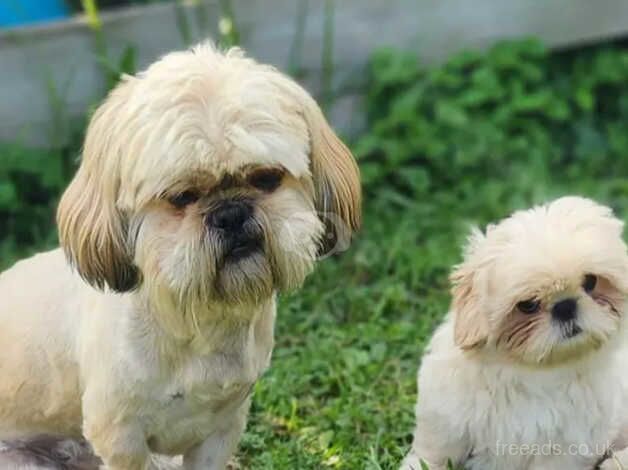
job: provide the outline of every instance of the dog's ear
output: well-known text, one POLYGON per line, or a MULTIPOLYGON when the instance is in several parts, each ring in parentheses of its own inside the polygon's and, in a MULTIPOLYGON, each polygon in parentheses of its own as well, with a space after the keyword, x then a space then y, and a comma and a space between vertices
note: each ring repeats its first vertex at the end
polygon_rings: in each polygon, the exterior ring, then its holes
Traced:
POLYGON ((485 236, 478 230, 474 230, 469 238, 464 262, 455 268, 450 277, 452 285, 452 307, 454 318, 454 340, 456 345, 462 349, 467 350, 478 348, 484 345, 487 341, 489 328, 487 318, 483 311, 478 290, 478 268, 469 260, 485 236))
POLYGON ((102 289, 106 286, 115 291, 122 292, 132 290, 138 283, 138 271, 133 262, 127 239, 128 221, 116 205, 120 183, 119 170, 120 139, 116 138, 121 110, 128 98, 130 83, 125 81, 112 91, 105 101, 95 112, 88 127, 80 168, 62 197, 57 212, 57 219, 60 243, 71 263, 85 280, 95 287, 102 289))
POLYGON ((321 254, 326 254, 339 245, 347 246, 353 233, 358 230, 361 224, 361 189, 359 169, 355 160, 349 149, 338 137, 331 128, 320 109, 313 99, 306 97, 304 107, 304 114, 309 130, 311 142, 311 169, 315 190, 315 202, 316 208, 327 227, 321 245, 321 254))

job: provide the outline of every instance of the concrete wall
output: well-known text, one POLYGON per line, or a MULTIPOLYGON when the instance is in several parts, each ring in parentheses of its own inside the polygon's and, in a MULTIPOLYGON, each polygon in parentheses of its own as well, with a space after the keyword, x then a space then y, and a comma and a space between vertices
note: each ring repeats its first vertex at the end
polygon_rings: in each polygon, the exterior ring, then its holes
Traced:
MULTIPOLYGON (((346 133, 359 128, 362 123, 358 90, 364 76, 362 72, 370 52, 376 47, 391 46, 415 50, 426 63, 437 61, 462 48, 483 48, 503 38, 535 35, 551 46, 559 47, 617 36, 628 32, 628 0, 335 0, 334 5, 333 28, 333 87, 340 96, 330 111, 332 122, 346 133)), ((70 117, 80 115, 103 96, 104 85, 100 66, 94 51, 94 36, 82 18, 65 22, 21 29, 0 31, 0 141, 18 140, 37 145, 63 142, 67 137, 66 123, 70 117)), ((320 94, 323 77, 322 55, 326 0, 233 0, 236 21, 244 46, 252 56, 286 70, 298 59, 303 73, 300 78, 313 93, 320 94), (306 7, 307 14, 303 29, 299 29, 299 10, 306 7), (299 30, 302 35, 302 48, 293 49, 299 30)), ((186 46, 177 18, 185 17, 193 40, 218 36, 218 22, 222 14, 218 0, 196 2, 158 4, 115 11, 103 15, 104 30, 109 57, 119 58, 127 44, 135 45, 139 64, 142 68, 167 51, 186 46)))

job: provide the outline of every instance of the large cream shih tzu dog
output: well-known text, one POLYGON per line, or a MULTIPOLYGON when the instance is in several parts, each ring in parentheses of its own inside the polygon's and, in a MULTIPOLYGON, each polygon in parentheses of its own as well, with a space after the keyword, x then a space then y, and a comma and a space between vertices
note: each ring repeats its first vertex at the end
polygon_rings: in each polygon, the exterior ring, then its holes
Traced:
POLYGON ((449 463, 470 470, 591 470, 601 464, 606 469, 622 468, 623 450, 628 432, 628 343, 624 335, 628 288, 628 253, 622 237, 622 224, 609 209, 581 197, 565 197, 543 206, 516 213, 482 233, 477 231, 471 235, 463 262, 452 272, 453 302, 449 316, 436 332, 423 358, 418 377, 417 425, 411 450, 402 466, 404 470, 421 469, 421 459, 432 470, 445 469, 449 463))
POLYGON ((224 469, 245 426, 252 387, 270 362, 277 293, 300 286, 319 255, 345 243, 360 223, 360 186, 357 166, 350 152, 330 128, 317 104, 299 85, 270 66, 260 65, 235 49, 223 54, 206 43, 185 52, 170 53, 135 77, 126 76, 93 115, 87 132, 80 168, 59 203, 58 222, 62 248, 20 262, 0 276, 0 440, 21 439, 38 435, 85 436, 108 470, 139 470, 151 467, 151 454, 182 455, 185 469, 224 469))

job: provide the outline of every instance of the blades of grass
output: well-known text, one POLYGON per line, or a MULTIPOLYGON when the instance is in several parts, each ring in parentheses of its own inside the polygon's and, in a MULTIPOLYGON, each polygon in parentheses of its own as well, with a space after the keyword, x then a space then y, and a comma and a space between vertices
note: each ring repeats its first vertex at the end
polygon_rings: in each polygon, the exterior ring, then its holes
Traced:
POLYGON ((231 0, 220 0, 220 6, 222 12, 219 27, 221 35, 221 44, 226 47, 238 46, 241 42, 240 32, 238 28, 235 17, 233 5, 231 0))
POLYGON ((133 74, 137 71, 136 58, 137 55, 135 47, 129 45, 125 49, 122 55, 119 63, 118 72, 120 74, 133 74))
POLYGON ((102 30, 102 23, 100 17, 96 0, 81 0, 81 4, 85 13, 88 25, 92 30, 97 31, 102 30))

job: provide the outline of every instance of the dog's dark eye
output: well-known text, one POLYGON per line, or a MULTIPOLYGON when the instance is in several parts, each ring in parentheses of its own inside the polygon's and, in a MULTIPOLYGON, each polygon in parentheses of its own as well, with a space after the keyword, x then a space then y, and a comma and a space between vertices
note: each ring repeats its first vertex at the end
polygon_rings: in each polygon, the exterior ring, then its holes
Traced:
POLYGON ((266 169, 264 170, 259 170, 251 174, 248 179, 250 185, 260 190, 267 192, 271 192, 277 189, 281 184, 284 174, 283 170, 277 169, 266 169))
POLYGON ((582 285, 583 289, 588 293, 592 292, 595 288, 597 283, 597 276, 596 276, 592 274, 587 274, 584 278, 582 285))
POLYGON ((192 191, 185 191, 169 198, 168 201, 175 207, 180 209, 185 207, 197 201, 199 198, 198 194, 192 191))
POLYGON ((538 312, 542 303, 538 300, 534 299, 530 299, 517 303, 517 309, 525 314, 532 314, 538 312))

